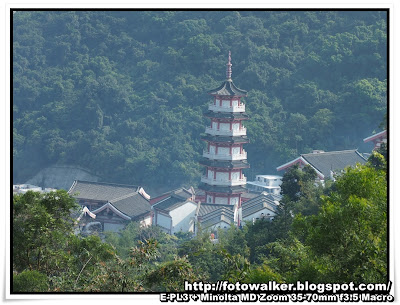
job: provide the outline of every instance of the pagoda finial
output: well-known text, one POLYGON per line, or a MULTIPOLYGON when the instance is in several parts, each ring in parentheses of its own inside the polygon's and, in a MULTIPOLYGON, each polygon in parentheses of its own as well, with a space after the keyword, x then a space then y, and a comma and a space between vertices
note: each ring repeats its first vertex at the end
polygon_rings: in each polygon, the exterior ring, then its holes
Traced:
POLYGON ((231 56, 231 52, 229 51, 228 61, 227 66, 226 74, 227 80, 231 80, 232 72, 231 56))

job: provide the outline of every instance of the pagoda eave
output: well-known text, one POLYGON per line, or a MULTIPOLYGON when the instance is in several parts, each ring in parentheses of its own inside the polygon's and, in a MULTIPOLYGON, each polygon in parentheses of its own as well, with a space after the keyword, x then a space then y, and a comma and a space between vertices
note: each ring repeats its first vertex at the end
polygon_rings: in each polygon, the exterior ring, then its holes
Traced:
POLYGON ((200 165, 206 166, 209 167, 225 169, 238 169, 249 168, 250 164, 243 160, 244 161, 228 161, 214 160, 206 158, 204 158, 199 161, 200 165))
POLYGON ((231 98, 232 97, 243 97, 247 96, 247 91, 241 89, 235 86, 235 85, 231 79, 227 79, 229 80, 224 81, 220 86, 212 90, 208 91, 208 94, 215 96, 227 97, 231 98))
POLYGON ((204 190, 208 192, 216 193, 235 194, 240 194, 246 192, 247 192, 247 189, 245 187, 241 186, 227 186, 229 187, 220 186, 210 185, 203 183, 198 186, 203 190, 204 190))
POLYGON ((233 137, 227 136, 220 136, 204 135, 206 136, 202 136, 201 139, 207 141, 217 143, 224 143, 235 144, 240 143, 238 144, 244 143, 242 144, 249 143, 249 138, 248 140, 247 136, 231 136, 233 137))
POLYGON ((230 119, 245 120, 249 119, 248 115, 242 112, 236 112, 238 113, 232 112, 234 113, 226 112, 220 112, 206 111, 208 112, 204 112, 203 115, 204 117, 213 118, 230 119))

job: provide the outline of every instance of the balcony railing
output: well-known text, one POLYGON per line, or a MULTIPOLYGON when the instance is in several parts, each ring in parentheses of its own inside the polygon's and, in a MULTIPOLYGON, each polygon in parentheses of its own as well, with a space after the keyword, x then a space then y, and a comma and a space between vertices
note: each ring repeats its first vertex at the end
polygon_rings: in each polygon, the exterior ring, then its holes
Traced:
POLYGON ((242 154, 219 154, 211 153, 206 150, 204 150, 203 153, 203 157, 216 160, 243 160, 247 159, 247 153, 244 149, 242 154))
POLYGON ((247 180, 247 178, 243 176, 241 179, 233 180, 219 180, 207 177, 208 176, 202 176, 201 178, 201 182, 206 183, 211 185, 226 186, 234 186, 246 184, 247 180))
POLYGON ((236 130, 229 130, 215 129, 207 126, 205 132, 211 135, 230 136, 242 136, 246 135, 247 129, 244 127, 240 128, 236 130))
POLYGON ((224 106, 214 105, 214 103, 210 103, 208 108, 210 111, 223 112, 245 112, 245 104, 240 104, 238 107, 237 105, 230 107, 229 105, 228 107, 224 106))

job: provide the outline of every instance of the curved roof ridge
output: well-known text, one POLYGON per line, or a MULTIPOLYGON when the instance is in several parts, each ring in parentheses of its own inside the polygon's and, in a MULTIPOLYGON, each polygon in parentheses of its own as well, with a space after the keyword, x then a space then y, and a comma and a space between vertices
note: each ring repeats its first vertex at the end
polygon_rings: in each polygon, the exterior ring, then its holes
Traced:
POLYGON ((349 149, 347 150, 330 151, 325 151, 317 153, 313 153, 301 154, 301 156, 315 155, 324 154, 333 154, 340 153, 351 152, 355 152, 359 150, 357 149, 349 149))
POLYGON ((135 185, 123 184, 114 183, 104 182, 100 182, 84 180, 75 180, 74 182, 74 184, 76 184, 75 182, 86 183, 92 184, 105 185, 111 186, 122 187, 134 188, 139 189, 139 186, 135 185))
POLYGON ((127 215, 114 206, 111 202, 107 201, 109 202, 106 203, 102 206, 97 209, 92 211, 92 213, 96 214, 107 208, 111 209, 111 210, 122 218, 126 220, 131 220, 131 217, 127 215))
POLYGON ((208 91, 208 94, 222 96, 233 96, 240 97, 247 96, 247 91, 239 88, 235 85, 231 79, 228 79, 223 82, 220 86, 214 89, 208 91))

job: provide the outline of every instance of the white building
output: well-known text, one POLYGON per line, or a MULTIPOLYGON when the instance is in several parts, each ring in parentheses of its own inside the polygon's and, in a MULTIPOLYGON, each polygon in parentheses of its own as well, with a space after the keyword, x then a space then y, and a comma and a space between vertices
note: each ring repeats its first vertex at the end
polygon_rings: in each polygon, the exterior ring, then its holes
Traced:
POLYGON ((249 222, 253 223, 258 220, 272 220, 276 216, 279 203, 276 199, 274 195, 263 192, 258 196, 247 201, 243 203, 242 208, 242 219, 243 223, 249 222))
POLYGON ((197 204, 189 198, 190 199, 184 198, 174 193, 171 194, 171 195, 157 202, 152 205, 152 209, 154 214, 153 219, 153 224, 159 226, 162 230, 171 235, 178 232, 194 232, 195 226, 195 217, 197 206, 197 204))
POLYGON ((247 188, 252 191, 262 192, 266 192, 272 194, 279 195, 281 190, 282 178, 282 176, 272 175, 256 175, 256 177, 255 181, 247 181, 247 188))
POLYGON ((41 193, 46 193, 54 191, 56 191, 56 189, 52 188, 44 188, 44 189, 38 186, 30 184, 19 184, 17 185, 13 185, 13 193, 16 194, 24 194, 28 191, 40 192, 41 193))
POLYGON ((196 214, 196 222, 197 226, 195 232, 196 234, 201 230, 207 231, 211 233, 217 238, 219 229, 228 229, 232 225, 238 226, 239 212, 238 205, 215 204, 201 203, 199 201, 196 214))

